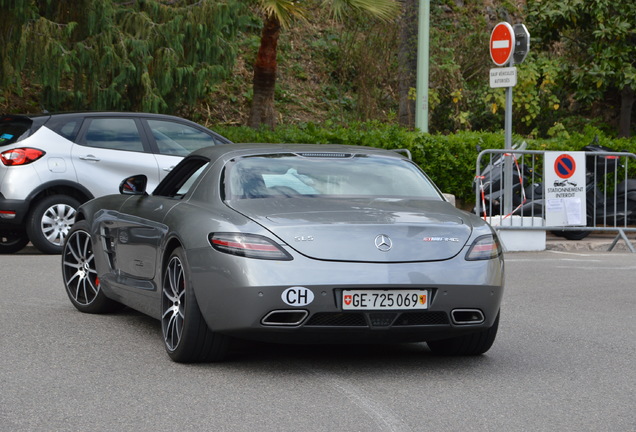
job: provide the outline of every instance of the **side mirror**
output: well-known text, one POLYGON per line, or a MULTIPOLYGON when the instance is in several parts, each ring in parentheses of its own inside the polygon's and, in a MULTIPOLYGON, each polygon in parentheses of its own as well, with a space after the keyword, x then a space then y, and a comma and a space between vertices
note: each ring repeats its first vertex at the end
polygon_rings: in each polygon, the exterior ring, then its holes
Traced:
POLYGON ((146 175, 139 174, 127 178, 122 181, 119 186, 119 190, 120 194, 127 195, 146 195, 147 179, 146 175))

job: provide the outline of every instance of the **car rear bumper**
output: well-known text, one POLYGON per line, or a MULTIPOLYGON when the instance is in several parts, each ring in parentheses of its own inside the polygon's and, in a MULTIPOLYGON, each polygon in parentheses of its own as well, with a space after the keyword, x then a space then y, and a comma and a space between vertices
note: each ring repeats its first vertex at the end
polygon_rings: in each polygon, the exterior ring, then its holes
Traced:
POLYGON ((8 200, 0 195, 0 227, 9 226, 22 225, 28 212, 29 207, 27 202, 23 200, 8 200))
POLYGON ((302 258, 287 262, 252 262, 249 267, 234 266, 231 258, 223 268, 207 269, 205 263, 215 262, 203 251, 189 254, 192 281, 200 308, 210 328, 219 332, 243 338, 264 341, 290 343, 349 343, 414 342, 446 338, 492 327, 499 311, 503 290, 503 262, 499 260, 468 262, 461 256, 445 262, 378 264, 327 262, 302 258), (423 309, 343 311, 343 289, 387 290, 389 289, 427 289, 429 298, 428 309, 423 309), (285 302, 285 291, 292 287, 304 287, 313 294, 313 300, 308 304, 296 307, 285 302), (473 311, 477 319, 462 321, 463 317, 472 315, 457 311, 473 311))

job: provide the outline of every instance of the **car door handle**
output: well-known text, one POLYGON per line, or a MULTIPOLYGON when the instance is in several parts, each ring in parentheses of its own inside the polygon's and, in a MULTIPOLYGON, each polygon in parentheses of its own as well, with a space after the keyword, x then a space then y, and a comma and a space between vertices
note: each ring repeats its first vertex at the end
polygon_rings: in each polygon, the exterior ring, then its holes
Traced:
POLYGON ((91 154, 88 155, 79 157, 80 160, 88 161, 92 161, 96 162, 100 161, 100 159, 91 154))
POLYGON ((172 169, 176 166, 172 165, 174 166, 171 166, 167 168, 163 168, 163 171, 168 172, 172 171, 172 169))

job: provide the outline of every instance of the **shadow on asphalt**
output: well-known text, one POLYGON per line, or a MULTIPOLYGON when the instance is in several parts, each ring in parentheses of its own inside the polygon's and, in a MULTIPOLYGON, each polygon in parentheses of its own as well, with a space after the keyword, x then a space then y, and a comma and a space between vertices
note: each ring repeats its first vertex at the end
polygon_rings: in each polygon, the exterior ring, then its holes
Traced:
MULTIPOLYGON (((432 354, 425 343, 339 344, 280 344, 234 339, 227 359, 219 364, 209 363, 189 366, 208 367, 216 367, 220 365, 230 369, 248 369, 261 368, 265 371, 280 370, 282 362, 288 366, 306 366, 310 364, 318 364, 328 369, 332 367, 337 368, 362 367, 366 369, 385 369, 388 365, 397 366, 434 366, 438 370, 449 370, 457 368, 483 367, 485 363, 491 363, 492 359, 487 355, 468 357, 446 357, 432 354)), ((161 344, 162 339, 160 322, 130 308, 126 308, 109 316, 121 322, 122 326, 117 326, 119 332, 126 331, 125 328, 130 328, 130 332, 141 333, 161 344)), ((166 353, 165 360, 171 362, 166 353)))

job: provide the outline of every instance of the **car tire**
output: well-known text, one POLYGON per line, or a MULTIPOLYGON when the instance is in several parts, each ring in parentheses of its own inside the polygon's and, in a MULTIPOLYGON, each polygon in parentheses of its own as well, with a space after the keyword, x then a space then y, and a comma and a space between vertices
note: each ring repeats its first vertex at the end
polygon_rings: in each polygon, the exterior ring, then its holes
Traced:
POLYGON ((27 233, 29 238, 35 247, 43 253, 48 254, 58 254, 62 252, 64 241, 70 230, 75 218, 76 211, 80 204, 78 200, 72 197, 64 195, 55 195, 46 197, 38 202, 33 208, 29 216, 27 223, 27 233))
POLYGON ((489 350, 493 344, 497 334, 500 314, 498 313, 494 323, 490 328, 476 332, 452 338, 427 342, 427 344, 432 352, 437 355, 450 356, 474 356, 483 354, 489 350))
POLYGON ((119 303, 106 297, 102 291, 95 265, 95 257, 92 240, 89 231, 88 223, 84 221, 78 221, 73 227, 68 235, 62 251, 62 273, 66 291, 72 304, 81 312, 97 314, 111 312, 124 306, 119 303))
POLYGON ((229 337, 214 332, 209 328, 202 315, 189 276, 189 269, 183 248, 176 248, 171 254, 168 260, 163 273, 161 310, 162 334, 166 351, 173 361, 182 363, 222 361, 227 354, 229 346, 229 337))
POLYGON ((580 230, 582 231, 551 231, 551 233, 557 236, 567 238, 565 239, 572 240, 581 240, 587 237, 591 232, 589 231, 584 231, 580 230))
POLYGON ((0 229, 0 254, 10 254, 15 253, 21 250, 29 243, 29 239, 27 235, 25 230, 17 228, 15 229, 0 229))

